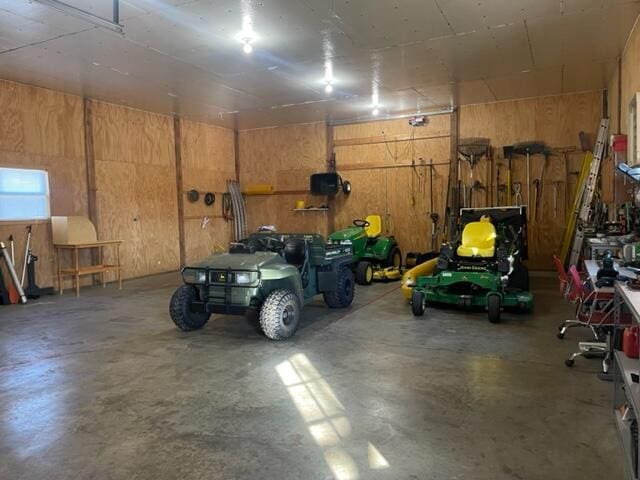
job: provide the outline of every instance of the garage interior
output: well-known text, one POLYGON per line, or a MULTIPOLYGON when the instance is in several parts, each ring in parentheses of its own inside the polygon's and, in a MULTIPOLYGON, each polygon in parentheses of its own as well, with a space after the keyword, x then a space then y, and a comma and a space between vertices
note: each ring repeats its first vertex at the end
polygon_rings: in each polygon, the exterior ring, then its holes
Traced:
POLYGON ((640 0, 396 0, 384 2, 349 0, 0 0, 0 479, 36 479, 543 479, 638 478, 639 342, 640 276, 640 149, 638 145, 640 82, 640 0))

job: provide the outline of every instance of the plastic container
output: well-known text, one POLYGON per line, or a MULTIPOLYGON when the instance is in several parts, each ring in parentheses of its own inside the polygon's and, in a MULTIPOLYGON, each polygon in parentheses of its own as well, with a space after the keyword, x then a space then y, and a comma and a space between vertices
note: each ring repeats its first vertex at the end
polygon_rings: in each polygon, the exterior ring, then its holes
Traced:
POLYGON ((636 325, 629 327, 625 328, 623 335, 623 350, 626 356, 630 358, 640 358, 639 340, 638 336, 639 332, 638 329, 640 328, 636 325))

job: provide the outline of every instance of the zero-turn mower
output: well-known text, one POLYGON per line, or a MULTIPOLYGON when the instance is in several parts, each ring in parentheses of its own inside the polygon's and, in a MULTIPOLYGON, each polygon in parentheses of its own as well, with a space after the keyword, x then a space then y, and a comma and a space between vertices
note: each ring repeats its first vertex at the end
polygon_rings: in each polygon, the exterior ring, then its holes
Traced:
POLYGON ((392 236, 382 236, 382 221, 380 215, 368 215, 365 220, 359 219, 353 220, 353 226, 332 233, 328 239, 331 244, 352 244, 356 283, 363 285, 369 285, 374 280, 397 280, 401 278, 402 255, 396 239, 392 236))
POLYGON ((442 246, 435 270, 432 274, 418 277, 415 281, 411 301, 413 314, 421 317, 429 303, 440 303, 457 305, 467 307, 481 307, 487 309, 489 322, 496 323, 500 321, 500 316, 502 308, 513 308, 528 312, 533 306, 533 297, 529 291, 529 280, 528 271, 522 263, 527 257, 526 207, 465 208, 461 210, 459 229, 461 233, 460 240, 442 246))

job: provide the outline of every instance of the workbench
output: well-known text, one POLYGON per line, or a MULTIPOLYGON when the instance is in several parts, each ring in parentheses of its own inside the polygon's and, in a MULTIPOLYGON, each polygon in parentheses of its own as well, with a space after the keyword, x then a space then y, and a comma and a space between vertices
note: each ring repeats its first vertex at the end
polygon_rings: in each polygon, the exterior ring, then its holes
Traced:
MULTIPOLYGON (((640 360, 627 357, 623 351, 613 349, 614 366, 614 388, 613 403, 614 417, 619 434, 629 477, 634 480, 638 480, 638 460, 640 456, 640 447, 637 440, 637 433, 632 433, 633 429, 637 432, 637 419, 640 414, 640 383, 632 381, 632 374, 640 374, 640 360)), ((621 321, 621 313, 622 307, 631 314, 632 324, 636 325, 640 323, 640 291, 634 291, 621 282, 615 282, 614 312, 616 329, 621 330, 630 325, 621 321)))
POLYGON ((80 276, 100 274, 103 287, 106 287, 105 274, 110 271, 116 271, 119 288, 122 289, 122 279, 119 247, 122 242, 121 240, 107 240, 73 244, 55 244, 56 254, 59 294, 63 295, 63 276, 73 276, 74 282, 77 297, 80 293, 80 276), (81 266, 79 260, 79 252, 86 249, 97 249, 98 255, 98 263, 86 266, 81 266), (116 260, 114 264, 105 264, 103 247, 115 247, 116 260), (72 266, 67 268, 63 268, 60 258, 60 252, 63 250, 69 250, 72 254, 72 266))

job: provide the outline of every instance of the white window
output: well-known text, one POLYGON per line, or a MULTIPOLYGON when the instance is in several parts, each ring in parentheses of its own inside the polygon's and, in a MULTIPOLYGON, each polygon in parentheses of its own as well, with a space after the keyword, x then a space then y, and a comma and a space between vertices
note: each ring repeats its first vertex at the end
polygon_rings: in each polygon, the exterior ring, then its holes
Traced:
POLYGON ((20 169, 14 168, 0 168, 0 221, 33 220, 46 219, 50 218, 49 189, 48 173, 43 170, 20 169))

